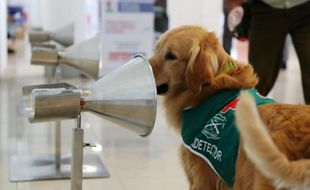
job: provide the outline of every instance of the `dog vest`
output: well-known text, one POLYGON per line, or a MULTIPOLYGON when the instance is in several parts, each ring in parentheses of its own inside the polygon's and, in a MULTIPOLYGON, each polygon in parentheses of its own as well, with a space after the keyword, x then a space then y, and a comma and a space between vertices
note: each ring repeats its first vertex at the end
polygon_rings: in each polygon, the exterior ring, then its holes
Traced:
MULTIPOLYGON (((234 114, 239 98, 240 90, 229 90, 218 93, 196 107, 187 109, 183 111, 181 134, 182 135, 183 143, 187 149, 207 162, 214 171, 225 183, 231 187, 233 187, 235 174, 235 169, 239 148, 239 132, 234 121, 234 114)), ((268 103, 274 102, 273 100, 259 95, 256 89, 247 90, 255 99, 257 106, 268 103)))

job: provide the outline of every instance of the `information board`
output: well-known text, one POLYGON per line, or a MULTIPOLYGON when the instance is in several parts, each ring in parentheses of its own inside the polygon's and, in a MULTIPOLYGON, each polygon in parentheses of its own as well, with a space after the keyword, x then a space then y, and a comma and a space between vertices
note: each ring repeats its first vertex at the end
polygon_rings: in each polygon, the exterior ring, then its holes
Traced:
POLYGON ((100 25, 101 57, 102 67, 100 73, 101 77, 130 60, 135 54, 142 54, 147 57, 151 55, 153 51, 154 41, 154 14, 153 10, 154 4, 154 0, 104 0, 101 5, 101 27, 100 25))

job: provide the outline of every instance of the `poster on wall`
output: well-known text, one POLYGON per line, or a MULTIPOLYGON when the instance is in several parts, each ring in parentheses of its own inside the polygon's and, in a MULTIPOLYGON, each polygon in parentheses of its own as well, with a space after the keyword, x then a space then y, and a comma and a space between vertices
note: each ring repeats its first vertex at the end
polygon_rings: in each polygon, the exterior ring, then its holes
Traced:
POLYGON ((99 75, 103 76, 113 70, 129 61, 135 54, 142 54, 147 57, 152 54, 154 43, 154 14, 153 10, 154 4, 154 0, 104 0, 101 5, 101 24, 100 28, 101 46, 101 60, 102 68, 99 75))

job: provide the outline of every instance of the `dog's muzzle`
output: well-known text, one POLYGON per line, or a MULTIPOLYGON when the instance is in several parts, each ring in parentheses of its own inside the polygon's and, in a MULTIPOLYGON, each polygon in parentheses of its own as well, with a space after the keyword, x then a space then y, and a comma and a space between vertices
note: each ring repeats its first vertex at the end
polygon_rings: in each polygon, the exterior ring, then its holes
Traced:
POLYGON ((157 93, 158 95, 162 95, 166 93, 167 92, 169 88, 168 84, 163 84, 159 86, 157 86, 157 93))

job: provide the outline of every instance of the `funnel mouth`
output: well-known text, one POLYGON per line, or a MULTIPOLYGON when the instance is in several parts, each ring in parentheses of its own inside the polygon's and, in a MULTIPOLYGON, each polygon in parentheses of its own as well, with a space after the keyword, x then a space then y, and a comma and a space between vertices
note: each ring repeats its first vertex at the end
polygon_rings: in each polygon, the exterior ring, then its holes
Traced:
POLYGON ((139 58, 143 59, 144 63, 146 64, 148 69, 147 70, 147 74, 149 75, 151 82, 153 85, 153 89, 152 98, 150 99, 154 100, 153 112, 154 116, 152 121, 151 123, 152 127, 151 130, 148 131, 148 133, 142 134, 140 134, 140 136, 145 137, 149 136, 151 133, 154 127, 156 119, 157 109, 157 90, 155 78, 153 72, 153 70, 148 60, 145 56, 141 54, 138 54, 133 57, 135 58, 139 58))
POLYGON ((134 132, 144 137, 149 135, 152 131, 154 127, 156 117, 157 105, 157 100, 156 85, 151 66, 145 57, 141 55, 137 55, 124 65, 109 73, 104 77, 95 82, 90 89, 88 94, 82 99, 84 103, 82 109, 84 111, 88 111, 113 122, 134 132))
MULTIPOLYGON (((151 89, 151 95, 148 99, 147 102, 148 102, 152 105, 151 108, 152 106, 151 112, 152 110, 152 119, 150 119, 147 126, 145 126, 147 130, 143 131, 145 132, 143 133, 138 134, 142 137, 146 137, 150 135, 152 132, 153 131, 156 119, 157 109, 157 91, 155 79, 154 77, 152 68, 148 60, 144 55, 140 54, 136 54, 133 58, 132 62, 133 61, 141 59, 141 64, 143 64, 145 68, 144 71, 146 76, 148 76, 148 78, 150 81, 149 86, 151 89)), ((131 62, 127 63, 130 64, 130 63, 131 62)))

